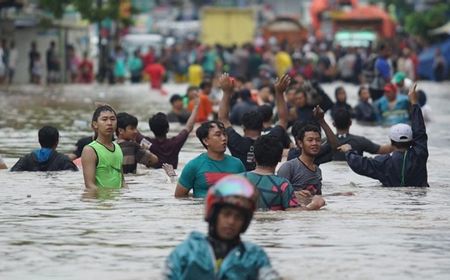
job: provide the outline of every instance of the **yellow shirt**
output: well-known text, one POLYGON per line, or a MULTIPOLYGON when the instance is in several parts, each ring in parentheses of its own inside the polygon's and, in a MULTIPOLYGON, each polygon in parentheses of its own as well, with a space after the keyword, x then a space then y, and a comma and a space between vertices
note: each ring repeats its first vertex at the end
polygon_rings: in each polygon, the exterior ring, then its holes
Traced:
POLYGON ((203 77, 203 71, 202 67, 198 64, 193 64, 188 67, 188 71, 189 83, 191 86, 196 86, 198 87, 202 81, 203 77))

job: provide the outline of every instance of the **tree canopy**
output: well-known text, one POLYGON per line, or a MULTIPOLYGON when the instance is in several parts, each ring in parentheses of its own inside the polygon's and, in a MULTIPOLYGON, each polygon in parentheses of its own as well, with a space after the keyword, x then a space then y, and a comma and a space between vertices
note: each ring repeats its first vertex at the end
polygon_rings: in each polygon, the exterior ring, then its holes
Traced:
MULTIPOLYGON (((131 20, 129 16, 124 18, 123 13, 123 7, 121 12, 121 5, 130 1, 124 0, 120 1, 116 0, 100 0, 101 4, 99 7, 98 1, 92 0, 88 1, 84 0, 39 0, 39 5, 42 9, 51 13, 56 18, 61 19, 66 8, 71 5, 81 14, 82 18, 92 22, 98 22, 108 18, 114 20, 120 20, 126 26, 131 24, 131 20)), ((136 11, 129 5, 130 8, 129 15, 134 14, 136 11)))
POLYGON ((441 26, 448 22, 448 15, 450 12, 450 5, 445 3, 441 3, 434 6, 430 9, 425 11, 418 12, 414 12, 406 16, 405 25, 405 30, 409 33, 430 40, 429 31, 433 29, 441 26))

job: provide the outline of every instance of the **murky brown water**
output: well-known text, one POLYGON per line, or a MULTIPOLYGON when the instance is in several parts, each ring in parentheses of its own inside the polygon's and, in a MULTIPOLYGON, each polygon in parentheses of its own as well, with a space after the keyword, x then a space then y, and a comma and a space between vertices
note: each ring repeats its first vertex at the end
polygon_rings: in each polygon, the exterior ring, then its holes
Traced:
MULTIPOLYGON (((327 207, 323 211, 309 212, 266 212, 257 214, 244 238, 264 246, 281 275, 288 279, 450 279, 450 163, 450 117, 449 84, 422 83, 433 111, 433 122, 428 124, 430 158, 428 164, 430 189, 381 188, 377 182, 354 174, 345 163, 329 163, 321 166, 324 180, 324 192, 351 191, 357 194, 351 197, 329 197, 327 207)), ((82 198, 83 182, 81 173, 12 173, 0 170, 0 279, 159 279, 165 256, 192 230, 206 231, 206 225, 202 220, 203 210, 202 201, 189 199, 179 200, 173 198, 174 185, 169 184, 161 171, 140 169, 138 175, 126 177, 129 187, 96 200, 82 198)), ((139 128, 148 134, 147 118, 154 112, 167 109, 167 97, 147 93, 147 85, 114 87, 86 86, 58 87, 51 89, 24 87, 8 93, 0 91, 0 152, 9 166, 13 165, 19 156, 37 147, 37 128, 47 123, 59 127, 61 136, 59 150, 69 152, 77 139, 91 134, 87 125, 93 110, 92 100, 105 100, 120 110, 137 115, 140 121, 139 128)), ((387 128, 364 127, 354 123, 352 133, 363 135, 379 143, 387 142, 387 128)), ((180 159, 182 166, 203 149, 192 135, 182 152, 180 159)), ((356 88, 348 86, 350 104, 356 103, 356 88)), ((169 86, 172 92, 182 92, 183 87, 169 86)), ((335 85, 324 86, 332 94, 335 85)), ((173 127, 173 134, 181 128, 173 127)))

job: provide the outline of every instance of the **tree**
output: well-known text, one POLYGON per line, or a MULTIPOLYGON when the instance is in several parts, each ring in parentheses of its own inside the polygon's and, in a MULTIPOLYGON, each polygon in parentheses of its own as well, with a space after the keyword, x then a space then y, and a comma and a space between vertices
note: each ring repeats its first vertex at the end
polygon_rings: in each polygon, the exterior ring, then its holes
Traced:
POLYGON ((137 11, 131 7, 130 12, 128 17, 124 17, 120 12, 121 4, 124 0, 121 1, 117 0, 99 0, 95 1, 79 0, 39 0, 39 6, 43 9, 51 13, 55 18, 59 19, 62 17, 67 6, 72 5, 81 15, 85 19, 93 23, 99 22, 105 19, 109 19, 120 22, 124 26, 128 26, 132 23, 131 19, 131 15, 136 13, 137 11))
POLYGON ((450 12, 450 5, 443 3, 441 3, 434 6, 430 9, 425 11, 412 13, 406 16, 405 24, 405 28, 407 32, 425 39, 430 40, 432 39, 428 32, 433 29, 445 24, 448 20, 448 16, 447 16, 450 12))

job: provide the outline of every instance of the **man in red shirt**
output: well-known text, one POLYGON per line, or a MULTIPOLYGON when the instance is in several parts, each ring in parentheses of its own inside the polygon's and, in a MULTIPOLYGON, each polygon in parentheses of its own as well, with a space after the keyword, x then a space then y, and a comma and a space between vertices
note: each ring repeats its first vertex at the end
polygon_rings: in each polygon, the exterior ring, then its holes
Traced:
POLYGON ((142 59, 144 65, 144 69, 145 68, 151 64, 154 63, 155 59, 155 52, 153 48, 151 47, 150 47, 145 55, 143 55, 141 59, 142 59))
POLYGON ((162 86, 163 80, 166 70, 162 64, 158 61, 156 61, 156 62, 149 65, 145 68, 145 72, 148 74, 152 90, 153 89, 155 89, 162 90, 162 86))
POLYGON ((83 59, 79 65, 78 67, 79 71, 79 82, 84 83, 91 83, 93 79, 93 63, 88 59, 88 55, 87 52, 84 52, 83 55, 83 59))

